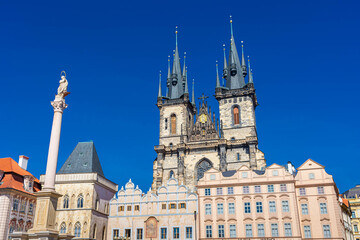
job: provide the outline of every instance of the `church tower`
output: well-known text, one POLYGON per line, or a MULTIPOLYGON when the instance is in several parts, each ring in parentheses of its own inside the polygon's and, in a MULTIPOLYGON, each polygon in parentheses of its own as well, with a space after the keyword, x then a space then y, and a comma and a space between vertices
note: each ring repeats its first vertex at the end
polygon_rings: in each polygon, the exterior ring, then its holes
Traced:
POLYGON ((222 130, 222 134, 221 138, 227 140, 227 158, 228 170, 234 170, 239 167, 239 163, 247 166, 255 170, 260 170, 265 167, 266 163, 262 152, 258 148, 258 140, 256 126, 255 109, 258 104, 254 87, 252 73, 250 67, 250 62, 247 70, 244 54, 243 41, 241 47, 241 62, 238 54, 233 33, 232 20, 230 20, 231 30, 231 38, 228 64, 226 59, 225 46, 224 49, 224 62, 223 77, 226 81, 226 86, 221 86, 218 76, 215 91, 215 98, 219 101, 220 121, 222 130), (248 74, 248 83, 244 82, 248 74))
MULTIPOLYGON (((185 65, 186 56, 184 55, 183 71, 181 71, 181 67, 178 46, 178 33, 176 28, 176 44, 173 56, 173 61, 172 70, 170 67, 170 55, 168 61, 168 69, 166 89, 166 95, 162 97, 161 84, 161 75, 160 73, 159 88, 157 103, 160 113, 159 145, 155 146, 155 150, 157 154, 157 159, 154 163, 153 189, 156 189, 169 179, 169 178, 177 176, 180 183, 184 181, 184 145, 188 140, 188 131, 192 126, 196 112, 195 102, 194 99, 190 101, 188 88, 187 69, 185 65)), ((193 98, 194 98, 194 88, 193 90, 193 98)))
POLYGON ((168 69, 166 91, 166 95, 162 96, 161 79, 160 75, 157 103, 160 113, 160 121, 159 144, 154 147, 157 154, 153 167, 153 181, 152 188, 154 192, 171 178, 175 178, 181 184, 186 185, 189 189, 194 190, 198 180, 202 178, 207 170, 214 168, 224 172, 231 170, 236 170, 245 165, 254 170, 262 170, 266 165, 263 153, 258 148, 258 142, 255 117, 255 109, 258 104, 256 97, 251 70, 247 69, 242 45, 241 62, 237 51, 231 25, 231 40, 229 57, 227 62, 224 51, 224 68, 223 75, 226 85, 221 85, 218 70, 218 65, 216 65, 216 82, 215 97, 219 103, 219 111, 220 121, 216 119, 215 114, 207 103, 204 94, 200 99, 198 110, 195 104, 194 85, 192 91, 192 97, 190 102, 188 87, 187 74, 184 57, 183 72, 181 70, 176 31, 176 43, 172 68, 170 68, 170 58, 168 62, 168 69))

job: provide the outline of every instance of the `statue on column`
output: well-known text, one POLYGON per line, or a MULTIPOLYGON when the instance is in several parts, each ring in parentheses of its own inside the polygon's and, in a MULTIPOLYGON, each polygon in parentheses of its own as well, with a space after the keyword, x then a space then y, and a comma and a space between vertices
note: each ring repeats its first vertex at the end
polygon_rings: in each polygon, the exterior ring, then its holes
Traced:
POLYGON ((68 82, 66 78, 66 74, 65 71, 62 71, 61 74, 61 80, 59 82, 59 86, 57 90, 57 94, 56 97, 58 98, 65 99, 63 98, 69 94, 69 92, 67 92, 68 82))

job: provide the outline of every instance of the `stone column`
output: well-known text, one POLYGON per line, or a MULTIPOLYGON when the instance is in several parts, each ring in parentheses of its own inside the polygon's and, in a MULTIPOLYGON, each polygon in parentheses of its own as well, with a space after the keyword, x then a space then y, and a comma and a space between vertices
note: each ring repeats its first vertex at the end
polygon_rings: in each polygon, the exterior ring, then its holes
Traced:
POLYGON ((58 157, 59 147, 62 118, 63 110, 68 107, 65 103, 65 99, 58 95, 56 95, 55 100, 50 103, 54 109, 54 114, 51 134, 48 155, 46 171, 45 180, 43 188, 43 191, 55 191, 55 179, 58 157))
POLYGON ((50 140, 46 171, 44 186, 41 191, 34 193, 37 198, 36 208, 33 228, 26 233, 24 232, 15 232, 11 235, 13 240, 23 240, 27 239, 36 240, 49 240, 68 239, 72 239, 74 236, 65 234, 59 235, 59 233, 55 226, 57 205, 58 199, 62 195, 55 191, 55 181, 59 147, 62 118, 63 110, 68 107, 65 103, 65 97, 70 93, 66 91, 68 84, 65 73, 61 77, 60 84, 57 91, 57 95, 55 96, 55 100, 50 103, 54 109, 54 114, 50 140))

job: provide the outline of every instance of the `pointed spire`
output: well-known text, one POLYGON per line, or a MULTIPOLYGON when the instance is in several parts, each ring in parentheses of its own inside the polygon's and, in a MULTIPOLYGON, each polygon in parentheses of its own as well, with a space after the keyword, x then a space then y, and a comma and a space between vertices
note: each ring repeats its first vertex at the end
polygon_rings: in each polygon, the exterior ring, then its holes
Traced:
POLYGON ((223 74, 223 78, 226 79, 228 74, 228 71, 226 59, 225 44, 223 44, 224 59, 223 74))
POLYGON ((231 34, 231 38, 233 38, 233 28, 232 21, 232 17, 230 14, 230 20, 231 34))
POLYGON ((222 87, 220 86, 220 82, 218 70, 218 61, 216 61, 216 88, 222 87))
POLYGON ((235 89, 242 88, 245 84, 243 73, 239 56, 237 51, 233 33, 232 18, 230 15, 231 36, 230 51, 228 67, 228 75, 226 79, 226 86, 230 89, 235 89))
POLYGON ((242 58, 241 65, 244 78, 245 78, 245 77, 247 74, 245 59, 244 54, 244 48, 243 41, 241 41, 242 53, 242 58))
POLYGON ((253 83, 253 79, 252 70, 250 64, 250 59, 248 55, 248 62, 249 74, 249 78, 248 83, 253 83))
POLYGON ((193 78, 192 89, 192 98, 191 102, 194 106, 195 104, 195 98, 194 85, 194 80, 193 78))
POLYGON ((168 96, 169 94, 169 89, 171 82, 171 76, 170 61, 170 54, 168 57, 168 73, 167 78, 166 93, 166 97, 170 97, 168 96))
POLYGON ((173 69, 172 70, 170 88, 170 95, 169 97, 173 99, 179 98, 183 95, 184 91, 184 86, 182 80, 182 76, 180 62, 178 47, 178 34, 177 25, 176 27, 176 32, 175 30, 176 38, 176 47, 174 53, 173 69))
POLYGON ((184 60, 183 71, 182 75, 185 76, 186 66, 186 52, 184 52, 184 60))
POLYGON ((161 98, 162 97, 161 86, 161 71, 160 69, 159 78, 159 84, 158 97, 161 98))
POLYGON ((188 88, 187 73, 187 67, 186 67, 184 75, 185 77, 184 76, 185 82, 185 89, 184 93, 189 93, 188 88))

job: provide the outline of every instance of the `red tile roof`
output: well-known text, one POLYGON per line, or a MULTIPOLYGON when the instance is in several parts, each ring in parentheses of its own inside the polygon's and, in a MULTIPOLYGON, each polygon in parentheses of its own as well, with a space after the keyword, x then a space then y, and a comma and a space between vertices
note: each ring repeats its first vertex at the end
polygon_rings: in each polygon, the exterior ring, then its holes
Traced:
POLYGON ((23 177, 26 176, 30 176, 34 177, 34 193, 40 190, 40 183, 38 179, 36 178, 29 172, 21 168, 16 161, 15 161, 11 158, 0 158, 0 170, 4 170, 4 176, 2 180, 1 179, 2 184, 0 185, 0 189, 3 188, 12 188, 20 191, 25 192, 23 185, 23 177))

